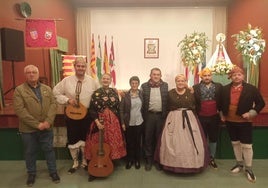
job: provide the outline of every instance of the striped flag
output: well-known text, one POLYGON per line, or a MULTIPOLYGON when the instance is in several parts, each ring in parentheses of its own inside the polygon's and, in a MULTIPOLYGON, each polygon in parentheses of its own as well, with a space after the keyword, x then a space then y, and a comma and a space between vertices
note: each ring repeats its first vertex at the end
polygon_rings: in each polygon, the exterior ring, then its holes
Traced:
POLYGON ((110 53, 109 58, 110 72, 112 79, 112 86, 114 87, 116 84, 116 75, 115 71, 114 67, 115 69, 114 61, 115 57, 114 59, 114 51, 113 40, 113 36, 112 39, 110 53))
POLYGON ((109 70, 109 65, 108 58, 107 49, 106 36, 105 36, 104 51, 103 67, 104 74, 105 73, 110 73, 109 70))
POLYGON ((68 77, 66 76, 74 75, 74 70, 73 63, 76 57, 75 55, 63 55, 63 68, 62 66, 63 73, 63 77, 68 77))
POLYGON ((91 52, 90 67, 91 76, 95 79, 96 77, 96 61, 95 50, 94 35, 93 33, 92 35, 91 49, 90 53, 91 52))
POLYGON ((98 45, 97 58, 96 62, 97 70, 97 74, 99 81, 101 79, 102 73, 102 69, 100 68, 102 68, 101 64, 102 60, 101 55, 102 54, 101 49, 100 40, 100 36, 98 36, 98 45))

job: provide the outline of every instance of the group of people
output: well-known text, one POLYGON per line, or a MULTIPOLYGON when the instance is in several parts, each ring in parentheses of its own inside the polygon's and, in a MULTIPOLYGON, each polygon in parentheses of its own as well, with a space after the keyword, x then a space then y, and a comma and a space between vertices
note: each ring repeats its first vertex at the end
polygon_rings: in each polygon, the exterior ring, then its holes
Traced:
MULTIPOLYGON (((108 74, 104 74, 101 79, 101 86, 92 78, 86 75, 87 64, 84 58, 77 57, 74 62, 75 75, 64 78, 52 89, 38 81, 39 75, 37 66, 27 65, 24 69, 26 82, 16 88, 14 94, 14 109, 20 120, 19 130, 24 144, 25 158, 28 177, 26 184, 30 186, 34 185, 36 174, 36 161, 37 149, 40 143, 46 158, 49 172, 53 182, 58 183, 60 179, 57 172, 55 154, 53 148, 53 123, 56 113, 57 103, 65 105, 83 105, 87 110, 86 116, 81 119, 75 119, 65 116, 65 122, 67 129, 68 148, 74 163, 68 171, 72 175, 80 166, 87 171, 89 162, 92 158, 91 148, 100 141, 99 130, 103 130, 104 142, 110 146, 110 156, 111 160, 126 158, 126 169, 130 169, 134 165, 137 170, 141 167, 141 157, 145 156, 145 170, 150 171, 153 165, 159 170, 163 169, 177 173, 199 173, 209 165, 214 168, 218 168, 215 158, 220 122, 225 123, 232 143, 236 163, 231 170, 232 173, 238 173, 244 169, 249 181, 256 182, 256 177, 252 170, 253 151, 252 146, 252 135, 253 131, 252 120, 262 109, 266 104, 257 88, 245 82, 243 70, 236 65, 228 75, 232 82, 225 86, 212 81, 212 72, 207 67, 199 72, 201 82, 192 87, 188 87, 185 75, 180 74, 175 77, 176 87, 169 90, 168 84, 161 79, 162 75, 159 68, 151 69, 149 80, 141 85, 138 76, 133 76, 129 79, 130 89, 122 94, 118 94, 117 90, 110 87, 112 77, 108 74)), ((88 181, 92 181, 95 177, 90 175, 88 181)))

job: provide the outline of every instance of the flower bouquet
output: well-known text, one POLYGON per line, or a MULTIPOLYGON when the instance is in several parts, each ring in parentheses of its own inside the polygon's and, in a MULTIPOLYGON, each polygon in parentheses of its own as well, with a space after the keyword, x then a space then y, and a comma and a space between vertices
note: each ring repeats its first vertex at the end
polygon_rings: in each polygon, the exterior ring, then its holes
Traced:
POLYGON ((213 74, 220 75, 225 75, 229 73, 232 69, 234 66, 233 64, 227 63, 226 62, 224 59, 220 60, 222 59, 218 59, 216 62, 216 64, 211 67, 210 70, 211 70, 213 74))
POLYGON ((245 69, 247 73, 246 77, 246 81, 257 87, 258 87, 259 79, 259 61, 265 49, 265 45, 266 45, 265 41, 263 38, 262 29, 257 27, 253 28, 250 23, 248 26, 245 30, 241 31, 237 34, 231 36, 236 38, 236 40, 234 44, 236 48, 241 54, 243 56, 244 66, 245 69))
POLYGON ((204 32, 200 33, 196 32, 193 33, 189 35, 186 35, 184 39, 183 40, 179 42, 178 46, 180 46, 181 56, 182 61, 185 66, 188 67, 193 71, 196 66, 201 63, 205 62, 205 56, 206 50, 208 47, 207 43, 208 39, 204 32))
POLYGON ((258 62, 262 55, 265 49, 265 40, 261 37, 263 37, 261 28, 256 27, 254 28, 250 25, 252 24, 248 24, 248 27, 243 31, 241 31, 237 34, 231 36, 236 38, 236 41, 234 43, 234 44, 236 48, 241 54, 247 58, 249 58, 249 61, 255 64, 258 62))

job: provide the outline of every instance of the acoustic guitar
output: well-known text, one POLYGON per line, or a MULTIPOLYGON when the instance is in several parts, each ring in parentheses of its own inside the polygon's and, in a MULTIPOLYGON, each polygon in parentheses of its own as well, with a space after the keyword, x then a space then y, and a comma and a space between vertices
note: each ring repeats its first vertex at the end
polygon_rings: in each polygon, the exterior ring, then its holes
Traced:
POLYGON ((82 82, 80 81, 78 81, 76 87, 76 97, 77 105, 72 105, 70 104, 66 107, 65 112, 68 118, 69 117, 71 119, 75 120, 79 120, 84 118, 85 117, 87 113, 87 109, 84 105, 80 103, 79 96, 81 92, 82 84, 82 82))
POLYGON ((114 168, 113 164, 109 156, 110 154, 110 147, 108 144, 104 143, 103 138, 104 131, 105 130, 101 129, 99 131, 99 143, 92 146, 91 150, 91 154, 92 158, 88 166, 88 173, 93 176, 98 177, 106 177, 108 176, 113 172, 114 168))

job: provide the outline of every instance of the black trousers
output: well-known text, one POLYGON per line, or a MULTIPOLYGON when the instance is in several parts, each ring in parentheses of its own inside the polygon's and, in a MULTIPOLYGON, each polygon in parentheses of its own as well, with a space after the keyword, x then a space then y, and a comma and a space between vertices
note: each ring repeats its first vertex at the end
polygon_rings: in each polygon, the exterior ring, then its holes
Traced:
POLYGON ((144 145, 145 157, 148 159, 153 159, 156 145, 161 134, 165 120, 162 116, 162 113, 150 113, 150 111, 147 115, 144 125, 144 145))
POLYGON ((138 126, 128 126, 126 130, 126 138, 127 160, 130 161, 140 161, 141 152, 141 148, 142 132, 142 126, 140 125, 136 125, 138 126))
POLYGON ((209 139, 209 142, 217 142, 219 135, 220 126, 219 128, 220 118, 218 114, 217 115, 211 116, 199 116, 199 120, 201 124, 206 137, 207 138, 209 139))
POLYGON ((73 120, 65 116, 65 122, 67 129, 67 134, 68 144, 72 145, 77 143, 79 140, 84 141, 86 140, 86 137, 88 133, 90 125, 92 121, 90 117, 88 116, 87 115, 84 119, 78 120, 73 120))

